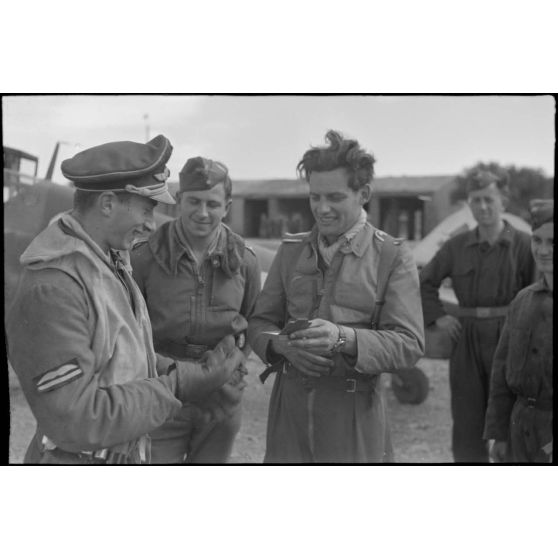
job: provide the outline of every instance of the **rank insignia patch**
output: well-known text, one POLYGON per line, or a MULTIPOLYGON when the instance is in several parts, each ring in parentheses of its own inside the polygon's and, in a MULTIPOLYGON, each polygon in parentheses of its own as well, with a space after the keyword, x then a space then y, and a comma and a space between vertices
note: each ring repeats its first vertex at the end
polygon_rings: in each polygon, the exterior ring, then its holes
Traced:
POLYGON ((41 393, 56 389, 82 376, 83 372, 76 358, 75 358, 55 368, 49 370, 37 378, 35 379, 37 391, 41 393))

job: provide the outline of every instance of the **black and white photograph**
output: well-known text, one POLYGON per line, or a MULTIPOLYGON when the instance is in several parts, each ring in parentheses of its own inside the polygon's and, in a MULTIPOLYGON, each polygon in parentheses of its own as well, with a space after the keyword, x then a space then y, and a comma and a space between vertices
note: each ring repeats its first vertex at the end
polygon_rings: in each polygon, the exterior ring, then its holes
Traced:
POLYGON ((9 464, 119 464, 444 464, 552 463, 553 452, 553 239, 555 100, 551 95, 11 95, 2 97, 4 229, 4 298, 10 405, 9 464))

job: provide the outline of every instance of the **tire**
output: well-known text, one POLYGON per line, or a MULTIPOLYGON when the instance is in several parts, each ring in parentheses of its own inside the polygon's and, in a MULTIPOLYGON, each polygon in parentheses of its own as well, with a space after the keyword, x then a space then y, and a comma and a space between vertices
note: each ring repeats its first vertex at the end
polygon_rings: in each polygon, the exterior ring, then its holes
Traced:
POLYGON ((418 405, 425 401, 427 397, 429 389, 429 382, 428 378, 421 369, 417 367, 400 370, 392 376, 391 386, 395 396, 400 403, 418 405))

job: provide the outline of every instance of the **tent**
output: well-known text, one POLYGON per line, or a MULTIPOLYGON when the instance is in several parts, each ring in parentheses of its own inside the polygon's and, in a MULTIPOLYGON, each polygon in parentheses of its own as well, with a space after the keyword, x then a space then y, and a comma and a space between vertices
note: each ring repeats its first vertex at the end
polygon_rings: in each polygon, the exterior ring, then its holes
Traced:
MULTIPOLYGON (((467 204, 465 204, 457 211, 448 216, 441 222, 427 235, 419 242, 414 246, 413 253, 416 263, 419 268, 423 267, 429 262, 445 241, 459 233, 476 228, 477 224, 467 204)), ((508 213, 504 213, 503 218, 507 221, 515 228, 524 232, 531 233, 530 225, 523 219, 515 215, 508 213)))

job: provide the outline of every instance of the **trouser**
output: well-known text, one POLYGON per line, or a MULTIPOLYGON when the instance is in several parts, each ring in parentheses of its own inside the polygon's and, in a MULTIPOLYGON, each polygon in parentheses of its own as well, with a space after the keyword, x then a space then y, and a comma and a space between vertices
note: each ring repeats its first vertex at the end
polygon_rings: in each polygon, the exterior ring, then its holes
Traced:
POLYGON ((237 405, 229 416, 217 420, 208 419, 207 415, 201 408, 194 404, 186 404, 174 418, 151 434, 151 464, 223 464, 227 462, 231 454, 235 438, 240 428, 242 411, 242 404, 237 405))
POLYGON ((512 410, 510 421, 509 452, 511 461, 517 463, 552 463, 553 422, 552 401, 543 409, 528 406, 524 400, 518 398, 512 410))
POLYGON ((467 318, 462 321, 462 332, 459 340, 455 347, 450 359, 449 373, 451 396, 451 409, 453 422, 452 435, 452 450, 455 463, 470 462, 488 463, 488 448, 483 436, 490 382, 490 375, 494 353, 497 345, 503 318, 480 320, 467 318))
POLYGON ((319 379, 309 379, 292 377, 284 373, 278 373, 273 387, 269 410, 265 463, 377 463, 393 461, 393 452, 387 423, 381 381, 375 382, 371 390, 355 391, 335 389, 319 379))

